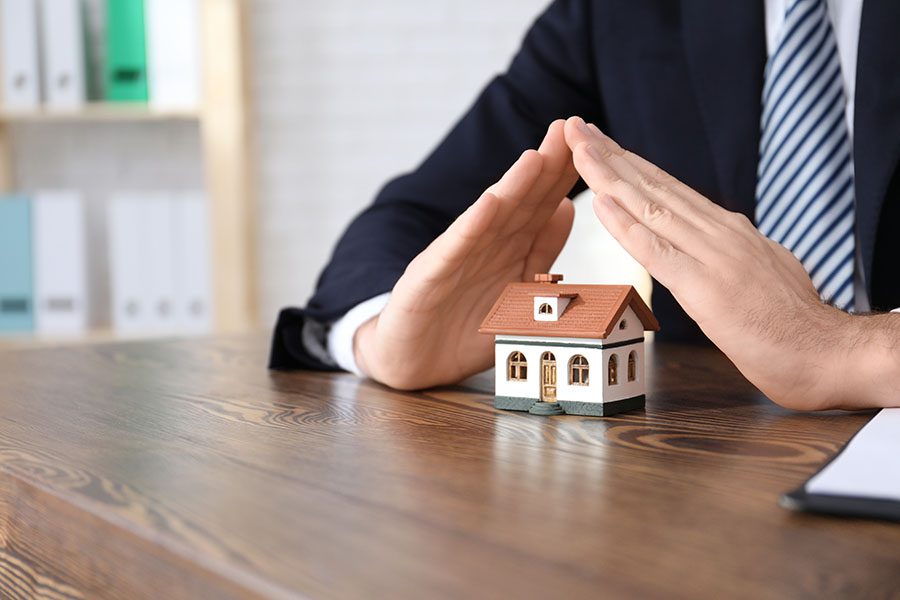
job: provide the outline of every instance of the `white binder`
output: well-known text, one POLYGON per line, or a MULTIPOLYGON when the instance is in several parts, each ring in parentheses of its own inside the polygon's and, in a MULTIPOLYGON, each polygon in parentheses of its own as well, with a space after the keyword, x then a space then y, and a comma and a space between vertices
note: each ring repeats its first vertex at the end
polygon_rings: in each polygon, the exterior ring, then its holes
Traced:
POLYGON ((108 233, 112 323, 115 330, 121 333, 146 332, 149 328, 148 298, 143 271, 144 256, 143 245, 150 240, 144 240, 144 232, 142 204, 145 198, 131 194, 120 194, 111 198, 108 208, 108 233))
POLYGON ((170 109, 196 109, 200 104, 201 95, 200 84, 200 37, 199 0, 144 0, 147 38, 147 65, 150 103, 156 107, 170 109))
POLYGON ((54 108, 78 108, 84 104, 86 97, 86 77, 84 37, 81 0, 41 0, 41 33, 43 68, 43 87, 47 106, 54 108))
POLYGON ((87 329, 88 307, 85 235, 85 222, 81 195, 74 191, 44 191, 36 193, 32 200, 32 210, 35 320, 37 332, 48 334, 73 334, 82 333, 87 329))
POLYGON ((175 322, 180 332, 199 334, 211 332, 212 325, 211 286, 208 223, 208 215, 205 197, 200 193, 183 193, 174 198, 173 208, 174 226, 176 295, 175 322))
POLYGON ((175 314, 176 296, 174 268, 176 263, 174 242, 172 199, 169 194, 154 194, 147 198, 142 205, 144 236, 143 270, 147 297, 148 320, 147 324, 149 332, 160 333, 168 333, 176 328, 175 314))
POLYGON ((0 0, 0 53, 2 57, 3 100, 4 107, 17 109, 38 107, 40 100, 40 90, 38 46, 37 0, 0 0))

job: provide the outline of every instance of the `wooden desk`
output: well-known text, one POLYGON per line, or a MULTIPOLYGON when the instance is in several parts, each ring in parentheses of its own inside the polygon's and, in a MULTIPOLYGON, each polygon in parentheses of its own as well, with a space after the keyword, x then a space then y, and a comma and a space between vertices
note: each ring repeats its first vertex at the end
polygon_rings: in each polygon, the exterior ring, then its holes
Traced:
POLYGON ((797 515, 777 507, 778 494, 801 483, 869 418, 867 414, 793 414, 766 401, 716 351, 658 345, 648 351, 653 373, 647 410, 603 419, 503 413, 491 408, 491 378, 483 375, 462 386, 419 393, 400 393, 341 374, 267 372, 267 340, 260 336, 200 341, 126 343, 3 353, 0 369, 0 595, 62 598, 401 597, 768 597, 885 596, 900 590, 900 526, 797 515))

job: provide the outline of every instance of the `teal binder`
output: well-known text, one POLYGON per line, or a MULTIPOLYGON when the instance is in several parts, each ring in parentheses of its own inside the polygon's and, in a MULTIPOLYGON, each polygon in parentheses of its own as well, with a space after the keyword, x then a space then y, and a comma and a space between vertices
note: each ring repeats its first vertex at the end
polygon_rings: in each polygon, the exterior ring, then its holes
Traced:
POLYGON ((107 27, 106 32, 106 65, 105 74, 106 100, 116 102, 148 102, 147 64, 145 42, 144 8, 143 0, 106 0, 107 27))
POLYGON ((0 333, 9 332, 26 332, 34 329, 31 241, 31 212, 29 199, 18 197, 0 198, 0 333))

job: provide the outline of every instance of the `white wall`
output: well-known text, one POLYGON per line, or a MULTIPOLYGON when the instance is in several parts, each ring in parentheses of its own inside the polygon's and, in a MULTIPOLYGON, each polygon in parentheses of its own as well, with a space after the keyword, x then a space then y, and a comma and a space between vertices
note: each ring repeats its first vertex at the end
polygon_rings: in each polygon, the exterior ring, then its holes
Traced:
MULTIPOLYGON (((415 166, 471 102, 490 77, 505 69, 525 30, 550 0, 383 0, 377 3, 354 0, 249 0, 251 89, 258 164, 259 282, 262 323, 271 324, 280 306, 305 302, 337 236, 353 215, 368 203, 386 180, 415 166)), ((22 188, 69 186, 87 190, 93 256, 104 255, 105 199, 113 189, 196 188, 203 182, 198 133, 193 123, 141 124, 106 124, 96 125, 24 125, 14 127, 15 173, 22 188)), ((570 281, 638 282, 644 295, 650 288, 624 252, 609 254, 610 240, 592 214, 589 202, 578 202, 574 242, 565 250, 557 268, 570 281)), ((107 318, 107 265, 102 259, 91 265, 91 286, 95 297, 92 324, 102 324, 107 318)), ((101 0, 88 0, 90 21, 97 34, 102 27, 101 0)))
POLYGON ((261 303, 265 318, 272 318, 281 305, 305 301, 333 243, 352 216, 370 202, 381 185, 394 175, 412 169, 443 135, 493 75, 505 69, 527 26, 549 2, 545 0, 434 0, 332 1, 254 0, 253 5, 254 72, 253 86, 260 157, 261 303))

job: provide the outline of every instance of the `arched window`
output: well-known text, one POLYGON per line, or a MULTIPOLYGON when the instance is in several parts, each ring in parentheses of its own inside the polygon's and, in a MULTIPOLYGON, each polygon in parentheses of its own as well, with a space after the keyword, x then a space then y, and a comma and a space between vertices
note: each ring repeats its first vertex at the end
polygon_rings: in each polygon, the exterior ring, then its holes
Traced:
POLYGON ((636 380, 636 363, 637 359, 636 352, 632 351, 629 355, 628 360, 628 381, 630 382, 636 380))
POLYGON ((627 323, 626 319, 622 319, 619 324, 619 329, 621 330, 625 330, 627 327, 627 323))
POLYGON ((527 361, 525 357, 521 352, 515 351, 509 355, 507 363, 507 379, 513 381, 522 381, 527 379, 527 361))
POLYGON ((618 359, 616 353, 610 356, 608 363, 608 385, 616 385, 618 382, 617 370, 618 366, 618 359))
POLYGON ((552 315, 553 311, 552 306, 548 303, 542 303, 539 307, 539 314, 543 314, 552 315))
POLYGON ((569 367, 569 383, 573 385, 589 385, 589 364, 586 358, 581 355, 576 355, 570 360, 569 367))

